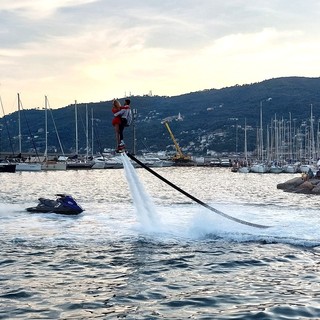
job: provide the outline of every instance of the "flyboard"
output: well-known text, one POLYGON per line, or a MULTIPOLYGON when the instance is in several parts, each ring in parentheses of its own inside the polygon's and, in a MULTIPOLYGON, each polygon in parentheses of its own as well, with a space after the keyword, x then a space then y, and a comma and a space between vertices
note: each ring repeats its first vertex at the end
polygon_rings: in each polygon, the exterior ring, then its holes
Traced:
POLYGON ((124 152, 123 151, 122 156, 127 156, 134 161, 139 165, 164 182, 170 186, 191 199, 206 208, 218 214, 219 215, 236 222, 242 224, 253 227, 263 229, 269 228, 270 226, 263 225, 250 222, 239 219, 226 214, 221 211, 214 208, 193 196, 177 186, 165 178, 160 175, 149 167, 136 158, 136 157, 128 152, 124 152))

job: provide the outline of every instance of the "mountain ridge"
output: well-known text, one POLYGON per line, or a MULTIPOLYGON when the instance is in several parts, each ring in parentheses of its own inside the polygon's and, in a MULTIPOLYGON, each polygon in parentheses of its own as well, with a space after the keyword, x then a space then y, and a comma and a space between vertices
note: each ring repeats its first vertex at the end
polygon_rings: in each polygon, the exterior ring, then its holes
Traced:
MULTIPOLYGON (((313 114, 315 119, 320 118, 320 78, 298 77, 280 77, 249 84, 239 85, 217 89, 206 89, 171 97, 165 96, 130 96, 132 109, 137 109, 137 115, 135 125, 137 150, 148 149, 154 151, 163 150, 174 151, 173 143, 167 130, 161 122, 164 118, 181 114, 184 121, 173 121, 169 124, 177 141, 185 153, 191 153, 195 155, 206 155, 209 151, 224 152, 238 152, 243 150, 244 128, 245 119, 248 126, 248 148, 251 152, 256 148, 257 140, 257 131, 260 119, 260 106, 262 102, 263 118, 264 127, 275 117, 288 121, 290 116, 295 121, 295 125, 300 125, 310 117, 310 105, 313 104, 313 114)), ((111 107, 112 101, 103 101, 78 104, 78 138, 80 152, 85 154, 86 134, 86 107, 88 111, 90 127, 89 134, 91 141, 91 131, 94 131, 94 145, 95 151, 101 151, 105 148, 114 148, 114 132, 111 123, 112 118, 111 107)), ((51 152, 61 153, 54 127, 55 123, 65 154, 71 154, 75 152, 75 108, 73 104, 57 109, 51 110, 52 117, 48 119, 48 140, 51 152)), ((32 109, 25 109, 21 118, 22 138, 22 146, 23 152, 35 152, 44 153, 44 110, 32 109)), ((17 154, 18 138, 18 112, 3 116, 0 120, 1 134, 1 152, 13 150, 17 154)), ((125 130, 125 138, 128 148, 132 150, 133 146, 133 125, 125 130)))

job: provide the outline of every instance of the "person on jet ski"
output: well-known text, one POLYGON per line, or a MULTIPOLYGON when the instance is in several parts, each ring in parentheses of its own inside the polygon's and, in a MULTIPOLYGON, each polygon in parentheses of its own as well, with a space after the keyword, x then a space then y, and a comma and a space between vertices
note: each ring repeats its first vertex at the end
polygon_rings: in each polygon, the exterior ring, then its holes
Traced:
POLYGON ((44 198, 38 198, 39 202, 37 206, 35 207, 31 207, 26 209, 27 211, 35 213, 52 213, 72 215, 78 214, 84 211, 81 206, 77 204, 75 200, 69 195, 65 194, 57 194, 58 198, 55 200, 48 199, 44 198))

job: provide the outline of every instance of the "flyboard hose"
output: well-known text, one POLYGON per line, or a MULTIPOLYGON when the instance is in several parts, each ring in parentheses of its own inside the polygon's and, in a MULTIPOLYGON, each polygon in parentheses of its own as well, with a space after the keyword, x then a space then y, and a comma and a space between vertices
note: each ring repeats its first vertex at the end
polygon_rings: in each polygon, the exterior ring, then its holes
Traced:
POLYGON ((139 160, 133 155, 127 152, 127 156, 159 179, 178 191, 191 199, 204 207, 226 218, 236 222, 242 224, 257 228, 265 229, 271 227, 269 226, 268 226, 257 224, 239 219, 228 215, 212 207, 200 200, 188 193, 160 175, 156 172, 147 166, 139 160))

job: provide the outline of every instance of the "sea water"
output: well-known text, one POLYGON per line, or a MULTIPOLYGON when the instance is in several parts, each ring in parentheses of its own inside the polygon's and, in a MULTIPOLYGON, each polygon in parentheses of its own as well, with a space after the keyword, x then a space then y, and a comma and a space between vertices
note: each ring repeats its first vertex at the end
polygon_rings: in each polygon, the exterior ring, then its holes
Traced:
POLYGON ((231 173, 228 168, 174 167, 153 169, 171 182, 213 207, 231 216, 247 221, 270 226, 266 229, 253 228, 222 217, 192 201, 141 168, 135 169, 124 159, 124 169, 78 171, 1 173, 0 212, 0 319, 294 319, 320 319, 319 258, 319 213, 320 197, 286 193, 276 188, 277 184, 298 176, 290 174, 245 174, 231 173), (70 193, 86 211, 75 217, 52 214, 31 214, 24 209, 36 205, 39 197, 53 198, 55 193, 70 193))

